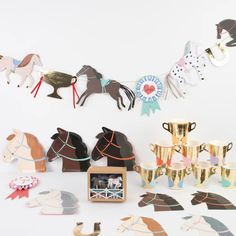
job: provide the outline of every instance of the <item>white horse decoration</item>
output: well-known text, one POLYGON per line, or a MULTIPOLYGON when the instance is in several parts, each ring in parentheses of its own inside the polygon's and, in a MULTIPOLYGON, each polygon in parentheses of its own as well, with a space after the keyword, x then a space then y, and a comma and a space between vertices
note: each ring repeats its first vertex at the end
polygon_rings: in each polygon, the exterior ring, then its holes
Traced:
POLYGON ((199 232, 199 236, 233 236, 233 235, 230 231, 223 223, 216 219, 212 217, 204 216, 195 215, 191 216, 187 216, 182 218, 187 221, 182 225, 181 229, 184 231, 196 230, 199 232))
POLYGON ((44 191, 39 193, 38 197, 35 198, 31 200, 27 203, 27 206, 31 208, 41 206, 42 208, 40 212, 41 214, 52 215, 63 215, 61 214, 67 215, 72 214, 76 214, 78 210, 78 200, 75 196, 75 195, 69 192, 58 190, 50 190, 48 191, 44 191))
POLYGON ((193 86, 197 84, 196 83, 195 75, 193 79, 193 76, 192 71, 195 71, 198 77, 202 80, 204 80, 203 69, 206 65, 206 55, 205 53, 201 54, 199 54, 198 49, 199 48, 197 44, 191 41, 188 41, 185 46, 185 49, 184 54, 172 68, 166 78, 166 92, 165 97, 167 97, 169 89, 171 91, 173 95, 177 98, 182 97, 187 93, 186 86, 187 85, 193 86))
POLYGON ((114 178, 110 178, 108 179, 108 183, 107 188, 114 189, 112 188, 116 189, 120 189, 118 188, 122 187, 122 177, 118 176, 120 177, 114 178))
POLYGON ((6 76, 7 80, 8 85, 11 82, 10 77, 10 73, 14 73, 20 76, 21 80, 19 84, 18 83, 18 87, 22 86, 28 77, 30 79, 30 83, 26 86, 28 88, 33 86, 34 80, 32 76, 32 73, 35 65, 38 66, 42 66, 42 63, 39 55, 35 54, 28 54, 28 55, 24 57, 22 61, 19 61, 13 58, 9 57, 1 56, 0 54, 0 72, 5 71, 6 76))

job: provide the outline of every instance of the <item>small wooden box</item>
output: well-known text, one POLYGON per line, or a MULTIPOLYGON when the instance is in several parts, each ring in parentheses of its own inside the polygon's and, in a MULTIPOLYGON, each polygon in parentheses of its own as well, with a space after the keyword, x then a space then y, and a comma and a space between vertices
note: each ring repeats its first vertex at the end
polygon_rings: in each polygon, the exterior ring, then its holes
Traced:
POLYGON ((88 199, 89 201, 98 202, 124 202, 126 199, 127 190, 126 175, 126 167, 104 167, 94 166, 89 168, 87 172, 88 176, 88 199))

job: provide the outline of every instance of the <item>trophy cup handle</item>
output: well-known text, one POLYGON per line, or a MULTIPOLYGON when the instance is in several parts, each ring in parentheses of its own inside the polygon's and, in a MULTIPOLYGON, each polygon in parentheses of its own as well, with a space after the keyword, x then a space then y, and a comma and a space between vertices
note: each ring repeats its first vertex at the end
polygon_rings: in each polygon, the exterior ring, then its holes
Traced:
POLYGON ((175 145, 174 148, 175 151, 179 153, 181 153, 181 145, 175 145))
POLYGON ((141 167, 138 165, 134 165, 133 169, 134 167, 134 171, 135 171, 140 174, 141 172, 141 167))
POLYGON ((212 175, 216 173, 218 169, 218 168, 214 166, 212 167, 211 168, 210 174, 212 175))
POLYGON ((207 144, 203 143, 200 145, 200 152, 205 151, 203 150, 209 151, 207 150, 206 149, 206 145, 207 144))
POLYGON ((155 144, 150 144, 149 147, 152 152, 155 152, 156 146, 155 144))
POLYGON ((227 151, 230 151, 232 149, 233 145, 233 143, 231 141, 227 146, 227 151))
POLYGON ((193 123, 190 123, 189 131, 191 131, 195 129, 196 127, 196 122, 191 122, 193 123))
POLYGON ((162 122, 162 127, 169 132, 170 132, 169 125, 168 123, 164 122, 163 124, 162 122))
POLYGON ((187 167, 186 170, 186 174, 189 175, 191 174, 192 168, 191 167, 187 167))
POLYGON ((208 147, 208 145, 206 143, 203 148, 203 150, 209 152, 208 147))

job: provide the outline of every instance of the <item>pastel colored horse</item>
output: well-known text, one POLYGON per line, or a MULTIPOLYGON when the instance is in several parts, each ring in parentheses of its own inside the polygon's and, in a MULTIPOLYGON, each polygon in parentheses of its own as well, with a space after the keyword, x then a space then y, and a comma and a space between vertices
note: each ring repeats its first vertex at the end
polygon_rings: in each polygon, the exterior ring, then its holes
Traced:
POLYGON ((180 203, 170 196, 165 194, 156 194, 148 192, 146 192, 146 194, 141 195, 142 199, 138 204, 139 207, 144 207, 149 205, 153 205, 154 207, 154 211, 173 211, 184 210, 180 203))
POLYGON ((230 19, 226 19, 216 24, 217 30, 217 39, 221 39, 221 38, 224 33, 228 33, 232 40, 226 43, 226 46, 231 47, 232 47, 236 46, 236 20, 230 19))
POLYGON ((192 85, 190 86, 196 85, 196 79, 192 79, 193 75, 188 72, 193 71, 194 71, 196 75, 194 78, 197 76, 198 77, 202 80, 204 80, 203 69, 206 65, 206 58, 204 54, 201 55, 198 51, 198 46, 195 42, 190 41, 186 43, 183 57, 181 57, 175 65, 171 68, 170 72, 167 76, 165 81, 166 83, 166 93, 165 95, 166 99, 170 91, 176 98, 183 97, 187 94, 187 90, 186 85, 192 85))
POLYGON ((121 104, 124 108, 126 106, 125 105, 123 101, 123 97, 121 95, 119 90, 122 89, 126 95, 130 102, 128 109, 129 110, 134 107, 135 101, 135 94, 132 90, 125 86, 114 80, 107 80, 103 78, 102 74, 96 71, 93 67, 86 65, 84 65, 80 71, 75 75, 78 77, 84 75, 88 76, 87 77, 87 88, 85 92, 81 95, 77 103, 77 104, 81 102, 81 106, 83 106, 86 100, 91 94, 96 93, 107 93, 116 101, 117 105, 117 107, 121 110, 121 104))
POLYGON ((88 150, 86 145, 78 134, 71 132, 65 130, 61 128, 57 128, 58 132, 58 133, 54 134, 51 138, 53 142, 47 153, 49 163, 50 162, 51 162, 57 159, 57 158, 61 158, 62 160, 62 171, 65 172, 88 171, 87 170, 90 166, 90 158, 88 154, 88 150))
POLYGON ((196 193, 192 194, 194 197, 191 201, 192 205, 197 205, 202 203, 206 203, 208 209, 210 210, 214 209, 221 210, 231 210, 236 209, 236 206, 235 206, 227 199, 220 195, 214 193, 204 192, 197 191, 196 193))
POLYGON ((39 193, 37 197, 29 201, 28 200, 27 206, 31 208, 36 207, 42 207, 40 212, 41 214, 52 215, 62 215, 76 214, 78 210, 78 200, 75 196, 75 195, 71 193, 66 191, 56 190, 51 190, 47 191, 44 191, 39 193))
POLYGON ((212 217, 204 216, 193 215, 191 216, 182 217, 185 221, 183 225, 181 227, 182 230, 186 232, 186 231, 197 230, 199 234, 199 236, 232 236, 235 234, 232 234, 228 228, 220 221, 212 217))
POLYGON ((32 77, 32 73, 35 65, 38 66, 42 66, 42 63, 39 55, 35 54, 28 54, 28 55, 24 57, 22 61, 19 61, 15 59, 10 57, 0 56, 0 72, 5 71, 5 74, 7 79, 7 83, 10 84, 11 80, 10 79, 10 74, 13 73, 20 76, 21 80, 19 84, 18 83, 18 87, 21 87, 25 82, 28 77, 30 80, 30 82, 27 86, 27 88, 32 87, 32 86, 34 82, 34 78, 32 77))
POLYGON ((158 222, 151 218, 145 217, 136 216, 132 216, 130 217, 126 217, 121 219, 122 223, 117 229, 118 232, 121 233, 127 232, 131 232, 135 233, 132 235, 137 236, 144 236, 148 235, 153 236, 166 236, 168 235, 163 228, 158 222))
POLYGON ((73 231, 74 236, 97 236, 99 235, 101 231, 100 226, 101 223, 99 222, 94 223, 94 232, 89 234, 85 234, 81 232, 83 228, 83 223, 81 222, 77 223, 76 222, 76 226, 73 231))
POLYGON ((120 189, 118 188, 122 187, 122 181, 123 183, 122 177, 118 176, 120 177, 113 178, 109 178, 108 180, 108 184, 107 188, 116 189, 120 189))
POLYGON ((14 133, 8 136, 7 139, 8 143, 3 154, 3 160, 6 162, 10 162, 14 159, 18 159, 18 169, 23 172, 45 172, 46 170, 46 160, 43 147, 35 136, 29 133, 25 133, 19 130, 14 129, 13 131, 14 133))
POLYGON ((92 158, 95 162, 96 161, 104 157, 107 157, 107 166, 116 166, 127 167, 127 170, 132 171, 135 164, 135 157, 133 153, 133 150, 132 146, 127 139, 127 137, 122 133, 117 131, 113 131, 105 127, 104 127, 102 128, 103 132, 98 134, 96 137, 97 139, 98 137, 98 141, 94 148, 92 152, 92 158))

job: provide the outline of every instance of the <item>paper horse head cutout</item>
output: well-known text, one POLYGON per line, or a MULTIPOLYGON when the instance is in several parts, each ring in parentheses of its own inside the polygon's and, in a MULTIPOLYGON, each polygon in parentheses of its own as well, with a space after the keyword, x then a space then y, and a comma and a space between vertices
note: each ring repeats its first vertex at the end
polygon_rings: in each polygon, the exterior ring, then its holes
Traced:
POLYGON ((38 196, 27 203, 28 207, 32 208, 35 207, 42 207, 40 214, 53 215, 63 215, 61 214, 67 215, 72 214, 76 214, 78 210, 78 200, 75 196, 75 195, 71 193, 66 191, 56 190, 48 190, 50 191, 46 191, 40 192, 38 196))
POLYGON ((94 223, 94 228, 93 233, 89 234, 83 234, 82 232, 83 226, 83 222, 78 222, 80 223, 76 223, 76 225, 73 231, 74 236, 96 236, 100 235, 101 230, 100 228, 100 224, 102 223, 98 222, 94 223))
POLYGON ((105 127, 104 127, 102 128, 103 132, 98 134, 96 137, 97 139, 98 137, 98 141, 94 148, 92 152, 92 158, 95 162, 103 157, 107 157, 107 166, 115 166, 126 167, 128 171, 132 171, 135 164, 135 157, 133 153, 133 149, 132 146, 127 139, 127 138, 123 133, 116 131, 111 130, 105 127))
POLYGON ((80 106, 83 106, 86 100, 91 94, 96 93, 107 93, 116 101, 117 105, 117 106, 121 111, 121 104, 124 108, 126 106, 125 105, 123 101, 123 98, 120 93, 120 89, 122 89, 126 95, 130 102, 128 109, 129 110, 134 107, 135 101, 135 94, 132 90, 125 86, 114 80, 107 80, 103 78, 102 74, 98 72, 92 67, 88 65, 84 65, 80 71, 75 75, 78 77, 84 75, 88 76, 87 77, 87 88, 85 92, 81 95, 77 103, 77 104, 81 102, 80 106))
POLYGON ((192 205, 197 205, 202 203, 206 203, 207 207, 209 210, 216 209, 220 209, 229 210, 236 209, 236 206, 235 206, 227 199, 220 195, 214 193, 204 192, 197 191, 196 193, 192 194, 194 196, 192 200, 191 201, 192 205))
POLYGON ((226 46, 231 47, 232 47, 236 46, 236 20, 230 19, 227 19, 223 20, 217 24, 216 23, 217 31, 217 39, 221 39, 222 35, 226 33, 228 33, 232 40, 226 43, 226 46))
POLYGON ((233 236, 233 235, 227 227, 220 221, 212 217, 196 215, 193 215, 184 217, 183 218, 185 221, 181 228, 184 231, 197 230, 199 233, 199 235, 206 235, 233 236))
POLYGON ((18 159, 18 167, 20 171, 25 172, 45 172, 46 170, 46 165, 45 161, 46 159, 44 154, 44 150, 42 146, 39 142, 37 138, 33 135, 29 133, 25 133, 19 130, 18 130, 13 129, 14 133, 8 136, 7 139, 8 143, 3 154, 3 160, 7 162, 11 162, 14 159, 18 159))
POLYGON ((58 133, 54 134, 51 138, 53 142, 50 148, 47 153, 48 158, 49 162, 53 161, 58 158, 62 158, 62 171, 65 172, 86 171, 90 166, 90 157, 88 156, 88 152, 86 144, 84 143, 82 139, 78 134, 64 130, 60 128, 58 128, 58 133))
POLYGON ((25 56, 22 61, 20 61, 16 59, 10 57, 0 56, 0 72, 5 70, 6 78, 7 78, 7 82, 9 85, 11 81, 10 78, 10 74, 13 73, 20 76, 21 80, 19 84, 18 83, 18 87, 21 87, 28 77, 30 79, 30 83, 27 86, 27 88, 32 87, 34 80, 32 76, 32 72, 34 68, 35 65, 40 66, 42 66, 42 63, 39 55, 35 54, 29 54, 25 56))

